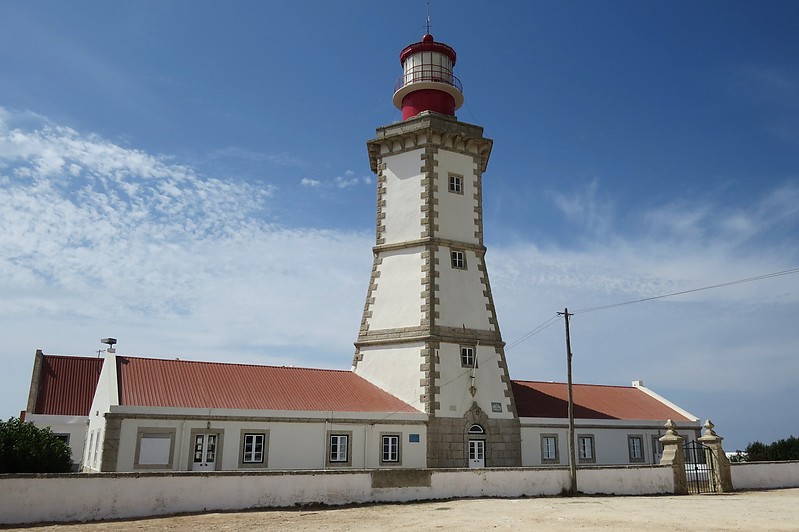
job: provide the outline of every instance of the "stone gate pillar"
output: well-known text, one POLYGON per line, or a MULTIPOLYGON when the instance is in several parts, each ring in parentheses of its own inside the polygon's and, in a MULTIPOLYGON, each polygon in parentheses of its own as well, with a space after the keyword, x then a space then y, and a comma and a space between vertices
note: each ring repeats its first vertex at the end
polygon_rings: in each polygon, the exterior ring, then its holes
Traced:
POLYGON ((731 477, 731 468, 730 463, 724 451, 721 443, 723 438, 717 435, 714 430, 714 425, 711 420, 707 420, 704 425, 705 432, 702 436, 698 438, 698 441, 705 445, 713 455, 716 466, 713 471, 718 492, 729 492, 733 491, 733 487, 731 477))
POLYGON ((674 493, 680 495, 688 494, 688 489, 685 466, 685 459, 683 443, 685 439, 676 433, 675 428, 676 426, 670 418, 665 424, 667 431, 665 435, 658 440, 664 445, 660 465, 671 465, 674 479, 674 493))

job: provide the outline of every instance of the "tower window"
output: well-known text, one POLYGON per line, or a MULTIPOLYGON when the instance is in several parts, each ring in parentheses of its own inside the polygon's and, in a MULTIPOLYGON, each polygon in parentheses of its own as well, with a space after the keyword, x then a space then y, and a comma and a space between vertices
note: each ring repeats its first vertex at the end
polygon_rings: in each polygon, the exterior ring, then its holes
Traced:
POLYGON ((477 367, 476 363, 475 354, 474 348, 470 346, 460 346, 461 361, 462 367, 477 367))
POLYGON ((466 269, 465 255, 463 251, 451 250, 451 263, 453 268, 458 269, 466 269))
POLYGON ((459 194, 463 194, 463 177, 458 175, 450 174, 449 177, 449 192, 459 194))

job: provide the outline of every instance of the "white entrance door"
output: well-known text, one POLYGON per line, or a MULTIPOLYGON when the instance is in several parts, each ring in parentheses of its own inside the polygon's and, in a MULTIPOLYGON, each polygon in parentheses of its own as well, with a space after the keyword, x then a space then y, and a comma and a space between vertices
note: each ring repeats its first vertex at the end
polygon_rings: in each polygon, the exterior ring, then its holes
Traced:
POLYGON ((485 440, 469 440, 469 468, 481 468, 485 467, 485 440))
POLYGON ((217 434, 196 434, 195 437, 192 471, 215 471, 215 464, 217 441, 217 434))

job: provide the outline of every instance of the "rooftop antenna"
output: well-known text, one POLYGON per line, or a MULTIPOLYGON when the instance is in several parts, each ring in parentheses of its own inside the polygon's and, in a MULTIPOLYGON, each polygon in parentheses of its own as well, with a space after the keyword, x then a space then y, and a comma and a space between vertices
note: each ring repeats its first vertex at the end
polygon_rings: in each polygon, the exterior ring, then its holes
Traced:
POLYGON ((427 12, 426 21, 426 34, 430 34, 430 4, 429 0, 426 3, 427 12))

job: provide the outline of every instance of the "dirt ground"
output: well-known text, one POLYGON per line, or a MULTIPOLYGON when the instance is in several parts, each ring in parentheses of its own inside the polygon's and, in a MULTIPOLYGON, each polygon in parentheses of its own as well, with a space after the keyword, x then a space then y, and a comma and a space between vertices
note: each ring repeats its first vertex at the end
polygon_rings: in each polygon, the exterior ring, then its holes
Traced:
POLYGON ((161 530, 299 531, 318 530, 379 530, 402 529, 428 530, 547 529, 552 530, 595 529, 636 530, 799 530, 799 489, 778 490, 711 495, 632 497, 600 497, 505 499, 475 499, 350 507, 215 513, 124 521, 65 525, 48 525, 22 529, 41 531, 56 530, 60 532, 83 531, 143 532, 161 530))

